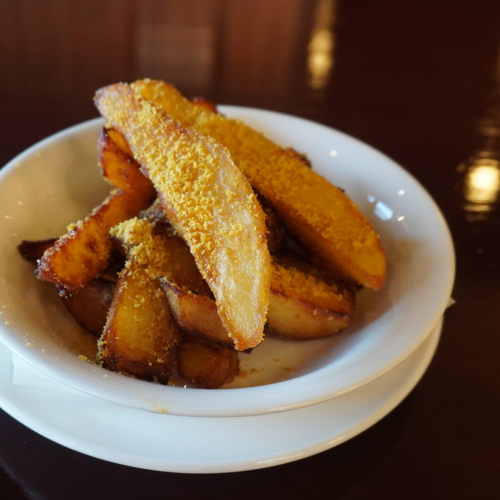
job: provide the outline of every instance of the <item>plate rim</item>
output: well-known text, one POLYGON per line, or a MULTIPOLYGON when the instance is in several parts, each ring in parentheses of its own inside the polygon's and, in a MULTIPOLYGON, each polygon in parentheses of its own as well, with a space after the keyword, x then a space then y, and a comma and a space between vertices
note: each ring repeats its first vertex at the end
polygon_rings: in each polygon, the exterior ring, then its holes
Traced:
MULTIPOLYGON (((116 451, 99 443, 91 443, 75 434, 61 431, 52 420, 45 424, 32 415, 25 412, 8 397, 1 381, 2 371, 7 369, 4 365, 0 365, 0 405, 7 413, 27 427, 50 440, 76 451, 93 457, 122 465, 156 471, 180 473, 226 473, 260 469, 280 465, 312 456, 344 443, 368 429, 382 419, 404 400, 420 381, 430 364, 438 347, 441 336, 443 321, 442 316, 431 333, 419 347, 398 365, 377 379, 346 395, 309 407, 273 415, 241 417, 197 417, 171 416, 175 419, 210 420, 220 427, 220 434, 211 435, 217 443, 225 436, 227 420, 232 420, 236 423, 246 421, 244 426, 248 429, 248 419, 261 420, 253 428, 258 428, 262 434, 262 417, 272 417, 271 421, 264 424, 272 430, 278 421, 291 416, 295 417, 301 422, 307 419, 309 425, 313 425, 314 416, 322 412, 330 412, 333 420, 332 425, 328 425, 322 438, 304 445, 290 445, 287 440, 288 450, 275 451, 270 455, 248 456, 233 457, 228 455, 225 459, 200 460, 196 461, 168 459, 164 456, 146 457, 140 452, 116 451), (376 385, 387 384, 390 378, 398 377, 397 381, 401 381, 400 370, 404 371, 403 382, 399 383, 382 404, 378 401, 376 410, 368 413, 366 409, 361 410, 364 416, 349 427, 335 430, 335 406, 344 403, 344 405, 355 397, 364 403, 363 393, 372 390, 376 385), (307 418, 297 416, 305 410, 308 414, 307 418), (415 366, 408 367, 412 362, 415 366)), ((147 413, 89 396, 77 393, 76 396, 105 406, 110 405, 133 412, 134 418, 148 420, 147 413)), ((0 345, 0 355, 10 356, 10 369, 12 372, 12 356, 17 356, 5 346, 0 345)), ((54 398, 53 394, 64 397, 64 393, 45 389, 54 398)), ((107 411, 94 412, 93 414, 106 419, 107 411)), ((297 434, 294 429, 290 429, 290 443, 297 434)), ((228 442, 230 447, 233 443, 238 452, 242 449, 236 443, 228 442)), ((168 414, 160 417, 168 419, 168 414)))

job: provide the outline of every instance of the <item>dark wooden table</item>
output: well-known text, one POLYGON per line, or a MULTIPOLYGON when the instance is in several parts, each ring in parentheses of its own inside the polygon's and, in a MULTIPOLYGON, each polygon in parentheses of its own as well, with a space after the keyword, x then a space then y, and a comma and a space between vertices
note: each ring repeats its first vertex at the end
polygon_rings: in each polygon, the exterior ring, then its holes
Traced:
POLYGON ((171 498, 175 499, 212 498, 265 499, 269 498, 430 499, 500 499, 500 64, 500 1, 294 0, 89 0, 85 2, 26 0, 0 0, 0 166, 37 141, 61 129, 96 116, 92 101, 93 91, 106 84, 148 76, 172 82, 188 95, 201 95, 216 102, 278 110, 324 123, 361 139, 389 155, 411 172, 434 197, 450 225, 457 252, 457 276, 453 296, 458 303, 447 311, 442 338, 429 370, 411 394, 382 421, 348 442, 313 457, 268 469, 221 475, 189 475, 155 472, 111 464, 70 450, 39 436, 0 410, 0 498, 7 499, 171 498))

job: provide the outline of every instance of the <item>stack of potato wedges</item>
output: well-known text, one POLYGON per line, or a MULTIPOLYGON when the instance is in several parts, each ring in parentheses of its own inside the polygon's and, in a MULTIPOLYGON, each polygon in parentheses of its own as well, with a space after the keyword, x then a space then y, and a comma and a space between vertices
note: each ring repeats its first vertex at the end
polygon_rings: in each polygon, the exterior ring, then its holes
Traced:
POLYGON ((55 284, 67 309, 82 327, 99 338, 97 361, 106 369, 167 385, 174 371, 182 383, 203 388, 216 388, 238 376, 238 353, 257 347, 266 333, 292 339, 305 340, 330 336, 346 327, 354 316, 357 289, 363 286, 377 291, 385 280, 386 258, 375 230, 345 193, 314 172, 306 158, 291 149, 283 149, 239 121, 224 117, 206 100, 186 100, 174 87, 161 81, 141 80, 130 85, 116 84, 98 90, 94 102, 107 123, 97 142, 102 175, 114 186, 109 196, 83 220, 71 225, 66 234, 56 240, 24 241, 18 248, 26 259, 37 263, 36 277, 55 284))

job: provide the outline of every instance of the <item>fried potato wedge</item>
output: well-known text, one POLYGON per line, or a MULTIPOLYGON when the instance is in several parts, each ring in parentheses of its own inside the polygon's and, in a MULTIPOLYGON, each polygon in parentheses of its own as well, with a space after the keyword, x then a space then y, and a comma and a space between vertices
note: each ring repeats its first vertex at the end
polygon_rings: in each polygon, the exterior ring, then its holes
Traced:
POLYGON ((148 267, 152 276, 156 278, 165 277, 170 281, 175 283, 182 288, 204 296, 211 296, 211 290, 203 278, 187 245, 183 239, 172 231, 166 230, 163 224, 156 220, 145 217, 132 219, 119 224, 110 231, 113 242, 118 242, 127 258, 137 260, 148 267))
MULTIPOLYGON (((108 311, 114 294, 115 284, 113 269, 113 265, 106 270, 102 272, 112 279, 99 277, 91 281, 85 286, 71 293, 62 296, 61 299, 66 308, 80 326, 90 333, 98 337, 100 336, 105 325, 108 311)), ((24 241, 18 246, 18 250, 26 260, 35 263, 41 258, 46 250, 54 245, 57 239, 48 239, 36 241, 24 241)))
POLYGON ((38 260, 41 259, 46 250, 53 246, 57 240, 57 238, 51 238, 49 239, 31 241, 33 240, 23 240, 19 246, 18 244, 18 250, 25 260, 36 264, 38 260))
POLYGON ((78 324, 87 331, 97 337, 100 337, 106 324, 108 311, 111 305, 115 290, 115 282, 101 278, 95 278, 83 287, 61 298, 63 303, 78 324))
POLYGON ((96 277, 108 265, 111 249, 111 245, 108 235, 110 228, 118 223, 134 216, 149 206, 153 200, 148 197, 143 198, 142 193, 126 192, 119 190, 114 190, 106 200, 82 221, 70 226, 67 234, 58 239, 58 241, 45 252, 39 263, 36 274, 39 279, 55 283, 67 290, 72 291, 82 287, 96 277))
MULTIPOLYGON (((331 336, 346 327, 352 319, 355 311, 355 291, 337 282, 316 265, 289 252, 273 258, 270 291, 270 300, 266 328, 267 332, 290 338, 304 340, 331 336)), ((228 348, 232 348, 232 341, 218 315, 215 303, 210 297, 191 292, 164 277, 159 280, 167 296, 174 315, 181 329, 188 334, 201 337, 228 348)))
POLYGON ((177 358, 177 371, 179 376, 191 385, 201 388, 212 389, 218 388, 225 383, 231 382, 238 373, 239 369, 238 356, 237 351, 218 346, 210 342, 195 338, 185 337, 179 347, 177 358))
POLYGON ((106 178, 116 187, 128 192, 141 192, 146 199, 154 199, 156 192, 152 183, 149 179, 142 174, 139 164, 127 153, 128 147, 123 137, 116 131, 103 128, 100 135, 98 143, 98 156, 101 167, 102 175, 106 178))
MULTIPOLYGON (((133 158, 133 154, 129 147, 129 146, 127 142, 123 136, 117 131, 111 128, 106 128, 107 132, 112 141, 114 141, 117 146, 125 153, 131 158, 133 158)), ((137 166, 139 167, 138 163, 137 166)))
POLYGON ((217 307, 215 301, 209 297, 197 294, 182 288, 164 278, 160 278, 160 283, 168 299, 174 315, 181 329, 185 332, 195 336, 199 336, 230 349, 234 349, 234 343, 227 330, 224 326, 217 312, 217 307))
POLYGON ((181 335, 166 298, 157 279, 152 278, 146 267, 134 261, 129 261, 128 265, 119 278, 103 335, 99 342, 97 360, 103 367, 116 372, 128 374, 144 380, 167 384, 169 380, 178 342, 181 335))
POLYGON ((201 272, 215 296, 219 315, 233 338, 238 351, 257 346, 263 338, 263 330, 268 306, 270 271, 270 258, 267 246, 264 215, 247 180, 234 165, 225 148, 211 138, 182 127, 167 114, 135 93, 127 84, 117 84, 98 90, 95 103, 104 118, 126 138, 135 158, 141 165, 143 172, 153 181, 166 213, 175 228, 187 242, 201 272))
POLYGON ((373 290, 379 289, 385 281, 386 258, 378 237, 369 221, 364 217, 353 202, 339 189, 309 168, 295 152, 281 148, 238 120, 230 119, 207 110, 188 101, 172 86, 161 81, 143 80, 132 83, 132 87, 143 97, 161 108, 184 127, 211 137, 227 148, 235 164, 247 177, 250 182, 279 212, 287 226, 336 271, 373 290))
POLYGON ((212 293, 207 283, 204 279, 199 270, 186 242, 179 236, 174 233, 170 232, 165 234, 165 243, 168 248, 169 260, 168 268, 165 273, 171 281, 183 289, 188 290, 201 296, 213 297, 212 293))
POLYGON ((280 256, 273 258, 270 298, 270 305, 267 318, 266 331, 285 337, 300 340, 307 340, 331 336, 346 327, 352 319, 355 311, 355 292, 325 275, 322 269, 303 260, 280 256))

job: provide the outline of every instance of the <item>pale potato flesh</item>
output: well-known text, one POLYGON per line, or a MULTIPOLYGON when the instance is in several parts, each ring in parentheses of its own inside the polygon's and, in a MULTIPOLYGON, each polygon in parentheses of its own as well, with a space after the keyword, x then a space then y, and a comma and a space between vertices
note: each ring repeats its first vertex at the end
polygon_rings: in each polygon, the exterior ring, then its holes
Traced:
POLYGON ((313 264, 302 260, 298 266, 294 259, 274 257, 272 268, 270 299, 270 305, 267 318, 267 331, 284 337, 302 340, 306 340, 331 336, 345 328, 353 318, 355 310, 355 291, 336 281, 330 276, 325 276, 321 269, 313 264))

